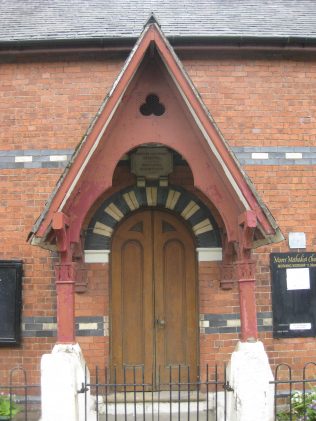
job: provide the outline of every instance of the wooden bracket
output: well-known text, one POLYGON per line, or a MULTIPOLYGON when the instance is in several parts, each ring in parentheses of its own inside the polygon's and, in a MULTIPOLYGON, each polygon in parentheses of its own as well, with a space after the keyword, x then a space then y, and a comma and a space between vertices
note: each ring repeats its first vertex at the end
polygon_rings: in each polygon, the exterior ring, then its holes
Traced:
POLYGON ((60 253, 65 253, 70 254, 70 244, 68 228, 69 228, 69 220, 68 216, 61 212, 56 212, 53 217, 52 223, 52 227, 55 233, 56 237, 57 248, 60 253))
POLYGON ((246 211, 238 217, 238 222, 239 226, 238 233, 238 245, 237 249, 238 259, 241 261, 250 259, 252 246, 253 244, 254 233, 257 226, 257 219, 256 215, 254 211, 246 211))
POLYGON ((87 271, 84 266, 84 251, 83 240, 81 236, 79 242, 74 244, 73 253, 73 259, 75 263, 76 267, 75 284, 75 292, 78 293, 82 293, 86 292, 88 283, 87 280, 87 271))
POLYGON ((223 244, 223 258, 221 268, 220 270, 221 274, 220 283, 220 287, 225 290, 232 289, 235 281, 234 276, 234 264, 233 264, 235 256, 235 249, 234 251, 233 243, 228 241, 228 237, 226 233, 224 233, 222 242, 223 244))

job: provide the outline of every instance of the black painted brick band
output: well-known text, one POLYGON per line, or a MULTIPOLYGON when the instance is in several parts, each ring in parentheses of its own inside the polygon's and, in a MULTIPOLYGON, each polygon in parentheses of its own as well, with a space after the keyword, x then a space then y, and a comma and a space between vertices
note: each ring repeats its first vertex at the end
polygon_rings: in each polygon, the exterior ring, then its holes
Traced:
MULTIPOLYGON (((235 321, 240 319, 240 313, 226 314, 205 314, 201 315, 202 321, 208 321, 210 325, 200 329, 204 334, 227 333, 240 333, 240 326, 229 326, 228 323, 230 319, 235 321)), ((25 337, 52 337, 56 336, 56 329, 44 329, 44 324, 51 324, 56 323, 56 317, 38 317, 34 316, 32 317, 25 317, 22 322, 24 328, 22 334, 25 337)), ((75 323, 77 336, 104 336, 105 326, 107 323, 102 316, 81 316, 76 318, 75 323), (95 329, 79 329, 79 324, 87 324, 90 323, 95 323, 98 327, 95 329)), ((264 324, 264 321, 268 319, 272 319, 272 312, 261 312, 257 314, 258 330, 267 332, 272 331, 272 324, 264 324)))

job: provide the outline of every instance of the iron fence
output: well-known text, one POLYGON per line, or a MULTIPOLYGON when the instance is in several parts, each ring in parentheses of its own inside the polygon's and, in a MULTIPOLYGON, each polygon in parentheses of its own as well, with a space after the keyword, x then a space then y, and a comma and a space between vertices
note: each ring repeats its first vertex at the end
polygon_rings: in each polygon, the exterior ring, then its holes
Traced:
POLYGON ((21 367, 15 367, 9 371, 9 375, 8 380, 5 385, 0 382, 0 400, 4 400, 8 403, 1 406, 5 412, 0 419, 19 421, 38 421, 40 417, 40 384, 30 384, 28 381, 27 373, 25 369, 21 367))
POLYGON ((215 421, 227 421, 227 396, 232 390, 226 378, 226 366, 220 371, 217 366, 211 370, 207 364, 201 375, 200 368, 192 377, 192 370, 186 366, 171 366, 167 368, 167 380, 161 375, 161 371, 159 367, 156 377, 152 376, 151 382, 145 381, 145 372, 143 366, 125 366, 120 372, 117 368, 101 370, 96 366, 93 376, 94 381, 89 380, 88 372, 86 371, 85 383, 83 384, 80 392, 84 394, 85 421, 87 421, 92 417, 89 413, 89 402, 94 398, 95 421, 126 420, 160 421, 171 420, 192 421, 196 420, 215 421))
MULTIPOLYGON (((185 421, 228 421, 228 408, 233 399, 232 389, 226 378, 226 367, 206 367, 201 373, 199 369, 193 376, 189 366, 168 367, 168 379, 162 379, 159 368, 156 378, 147 382, 143 366, 124 367, 120 374, 118 369, 99 369, 97 366, 90 377, 88 369, 81 388, 78 392, 79 402, 80 420, 91 421, 127 421, 131 420, 154 421, 180 420, 185 421)), ((301 371, 295 370, 288 364, 280 364, 275 368, 274 381, 270 382, 274 389, 274 415, 276 421, 316 421, 316 362, 310 362, 305 364, 301 371)), ((10 370, 6 384, 0 383, 0 389, 1 397, 7 399, 9 408, 18 407, 18 413, 10 409, 6 419, 17 421, 38 421, 40 417, 40 384, 29 384, 26 369, 19 367, 10 370)))
POLYGON ((276 421, 312 421, 316 420, 316 362, 307 362, 299 375, 294 376, 292 367, 288 364, 283 363, 276 366, 274 376, 274 381, 269 382, 274 385, 274 415, 276 421))

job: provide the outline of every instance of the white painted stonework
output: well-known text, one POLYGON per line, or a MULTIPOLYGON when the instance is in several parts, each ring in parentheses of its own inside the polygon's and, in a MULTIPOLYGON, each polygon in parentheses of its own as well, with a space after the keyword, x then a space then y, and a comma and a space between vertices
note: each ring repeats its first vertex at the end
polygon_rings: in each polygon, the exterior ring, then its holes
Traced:
POLYGON ((107 263, 109 262, 109 258, 110 250, 86 250, 85 249, 84 254, 85 263, 107 263))
MULTIPOLYGON (((198 261, 222 261, 222 248, 218 247, 212 247, 206 248, 196 248, 198 259, 198 261)), ((85 250, 84 255, 85 263, 108 263, 109 261, 110 250, 85 250)))
POLYGON ((243 342, 238 343, 235 350, 232 355, 231 360, 227 368, 227 378, 234 391, 228 394, 228 417, 229 421, 274 421, 273 410, 273 404, 274 386, 268 383, 273 380, 273 375, 269 364, 267 355, 264 349, 262 342, 258 341, 253 343, 243 342))
MULTIPOLYGON (((51 354, 42 355, 41 366, 42 409, 42 416, 41 421, 84 421, 84 394, 77 394, 84 382, 85 363, 79 344, 72 345, 56 344, 53 349, 51 354)), ((90 397, 88 394, 88 402, 91 402, 90 397)))
POLYGON ((197 253, 199 262, 204 261, 222 261, 222 248, 216 247, 212 247, 214 248, 196 248, 197 253))

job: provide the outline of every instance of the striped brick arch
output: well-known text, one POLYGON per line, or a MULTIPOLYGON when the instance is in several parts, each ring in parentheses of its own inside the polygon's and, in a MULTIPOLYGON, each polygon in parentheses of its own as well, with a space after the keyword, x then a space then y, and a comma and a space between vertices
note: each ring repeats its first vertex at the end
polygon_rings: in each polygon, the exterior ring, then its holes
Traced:
MULTIPOLYGON (((126 216, 140 208, 156 208, 169 210, 181 216, 191 227, 196 240, 196 244, 197 248, 221 248, 221 242, 219 228, 214 218, 209 210, 196 196, 181 188, 171 186, 165 187, 155 186, 137 187, 135 186, 127 188, 106 199, 97 210, 90 222, 85 235, 85 251, 87 256, 93 252, 95 256, 102 256, 102 251, 110 251, 112 233, 119 222, 126 216)), ((94 257, 93 261, 99 261, 98 257, 94 257)))

